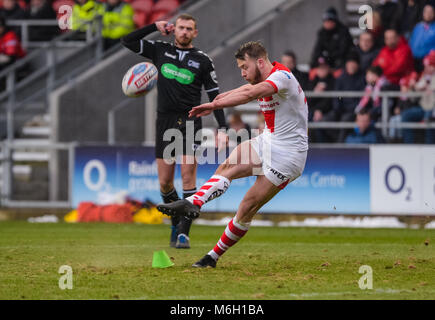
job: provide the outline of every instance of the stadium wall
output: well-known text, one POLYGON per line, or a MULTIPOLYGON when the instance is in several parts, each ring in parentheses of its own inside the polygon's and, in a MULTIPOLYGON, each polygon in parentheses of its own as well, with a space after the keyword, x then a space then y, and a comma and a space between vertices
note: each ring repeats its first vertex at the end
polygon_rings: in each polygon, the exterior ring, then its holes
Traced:
MULTIPOLYGON (((289 185, 259 211, 263 213, 301 214, 408 215, 435 215, 435 147, 419 146, 374 145, 357 147, 312 147, 309 151, 307 162, 303 175, 289 185)), ((90 201, 102 204, 127 196, 140 201, 150 200, 155 203, 161 202, 154 151, 153 147, 99 146, 78 146, 75 153, 75 166, 72 187, 72 203, 75 208, 81 201, 90 201)), ((203 207, 204 211, 221 212, 234 212, 248 189, 255 181, 255 176, 233 181, 228 191, 222 196, 203 207)), ((221 162, 225 155, 212 154, 212 157, 201 151, 198 159, 197 186, 204 184, 217 168, 218 164, 210 164, 210 159, 221 162)), ((176 170, 175 186, 177 190, 182 190, 179 166, 176 170)))

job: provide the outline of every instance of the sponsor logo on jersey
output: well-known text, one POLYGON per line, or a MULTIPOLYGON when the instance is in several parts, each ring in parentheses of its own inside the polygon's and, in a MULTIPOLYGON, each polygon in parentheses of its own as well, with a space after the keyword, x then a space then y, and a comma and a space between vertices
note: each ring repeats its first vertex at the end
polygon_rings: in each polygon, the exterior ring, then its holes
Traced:
POLYGON ((193 67, 199 69, 200 67, 200 63, 192 60, 188 60, 188 66, 193 67))
MULTIPOLYGON (((218 83, 217 80, 217 76, 215 71, 214 70, 210 72, 211 79, 217 84, 218 83)), ((213 69, 214 67, 212 63, 213 69)))
POLYGON ((260 108, 263 110, 270 110, 274 108, 275 107, 280 105, 281 104, 277 101, 278 102, 269 103, 271 104, 266 104, 260 103, 260 108))
POLYGON ((164 77, 168 79, 174 79, 177 81, 182 84, 187 84, 185 85, 191 84, 194 80, 195 76, 192 72, 188 70, 183 68, 179 68, 173 64, 167 63, 163 64, 161 68, 161 72, 164 77))
POLYGON ((279 172, 272 168, 269 168, 269 171, 273 173, 277 178, 283 181, 287 178, 287 177, 279 172))
POLYGON ((175 50, 178 52, 179 56, 179 61, 183 61, 186 55, 189 51, 175 50))
POLYGON ((167 52, 166 51, 164 55, 173 59, 176 59, 176 55, 171 54, 167 52))

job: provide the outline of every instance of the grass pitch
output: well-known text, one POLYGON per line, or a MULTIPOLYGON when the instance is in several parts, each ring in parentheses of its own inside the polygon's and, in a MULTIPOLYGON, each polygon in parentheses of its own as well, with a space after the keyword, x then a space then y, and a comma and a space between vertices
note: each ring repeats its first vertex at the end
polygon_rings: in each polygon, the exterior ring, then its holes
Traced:
POLYGON ((32 224, 25 222, 0 222, 0 299, 435 299, 435 230, 379 229, 311 228, 292 228, 252 227, 245 237, 221 258, 216 269, 194 269, 189 267, 213 247, 225 228, 193 225, 191 235, 192 250, 169 249, 169 225, 65 224, 32 224), (151 269, 153 251, 163 249, 172 257, 175 266, 164 269, 151 269), (357 283, 362 275, 358 272, 361 265, 370 265, 373 271, 373 290, 361 290, 357 283), (61 275, 58 271, 61 265, 70 265, 73 271, 73 290, 61 290, 58 285, 61 275))

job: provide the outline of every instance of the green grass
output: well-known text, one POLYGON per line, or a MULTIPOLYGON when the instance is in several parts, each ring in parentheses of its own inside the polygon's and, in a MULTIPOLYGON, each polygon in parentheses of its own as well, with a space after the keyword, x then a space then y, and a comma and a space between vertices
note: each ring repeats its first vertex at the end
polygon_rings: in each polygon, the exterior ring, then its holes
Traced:
POLYGON ((314 228, 286 228, 252 227, 243 240, 228 251, 220 260, 216 269, 194 269, 189 266, 213 248, 225 227, 193 226, 191 236, 192 250, 180 250, 169 248, 169 225, 65 224, 32 224, 25 222, 0 222, 0 299, 435 299, 435 230, 314 228), (175 264, 172 268, 161 269, 151 269, 153 251, 165 249, 175 264), (59 276, 58 270, 61 265, 70 265, 73 270, 73 290, 60 290, 58 286, 59 276), (358 272, 360 265, 370 265, 373 270, 373 290, 360 290, 357 282, 361 276, 358 272), (423 243, 429 238, 429 246, 423 243))

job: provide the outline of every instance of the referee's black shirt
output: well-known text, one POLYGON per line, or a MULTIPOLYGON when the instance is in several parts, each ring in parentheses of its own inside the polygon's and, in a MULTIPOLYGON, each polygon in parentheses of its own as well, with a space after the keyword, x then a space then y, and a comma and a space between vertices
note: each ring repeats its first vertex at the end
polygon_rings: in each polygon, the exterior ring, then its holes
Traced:
MULTIPOLYGON (((153 64, 157 67, 159 73, 157 85, 158 87, 158 105, 157 112, 162 115, 167 114, 186 114, 195 106, 201 104, 201 91, 203 85, 211 102, 219 93, 219 88, 212 60, 203 52, 196 48, 185 49, 181 49, 170 43, 162 41, 147 40, 143 39, 146 35, 158 30, 155 24, 151 24, 141 29, 137 30, 122 38, 121 43, 126 47, 136 53, 152 60, 153 64)), ((214 113, 219 127, 226 127, 226 124, 223 110, 215 110, 214 113)))

